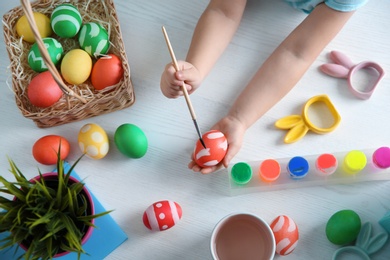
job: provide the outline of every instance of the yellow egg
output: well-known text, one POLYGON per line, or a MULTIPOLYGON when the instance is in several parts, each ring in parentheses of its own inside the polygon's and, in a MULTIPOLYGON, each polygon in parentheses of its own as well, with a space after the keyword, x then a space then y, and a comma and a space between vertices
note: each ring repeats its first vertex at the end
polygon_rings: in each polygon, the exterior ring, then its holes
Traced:
POLYGON ((65 54, 61 63, 61 73, 64 78, 68 83, 76 85, 83 83, 87 80, 90 75, 92 67, 92 60, 89 54, 83 50, 79 49, 74 49, 65 54))
MULTIPOLYGON (((32 31, 27 19, 28 18, 24 15, 20 17, 16 24, 16 33, 26 41, 30 43, 34 43, 35 42, 35 38, 32 31)), ((41 37, 44 38, 49 37, 52 33, 52 29, 50 23, 50 19, 45 15, 41 13, 35 12, 33 13, 36 24, 41 37)))
POLYGON ((78 135, 78 142, 80 150, 89 157, 95 159, 100 159, 106 156, 109 150, 109 144, 108 137, 106 133, 103 128, 96 124, 88 123, 81 128, 78 135))

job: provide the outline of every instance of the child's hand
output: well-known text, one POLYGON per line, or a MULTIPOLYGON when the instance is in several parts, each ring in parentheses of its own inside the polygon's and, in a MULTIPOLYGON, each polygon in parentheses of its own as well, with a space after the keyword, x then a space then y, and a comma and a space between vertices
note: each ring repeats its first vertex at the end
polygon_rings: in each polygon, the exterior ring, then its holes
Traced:
POLYGON ((217 170, 223 166, 226 168, 229 164, 231 159, 235 156, 240 149, 242 144, 243 137, 246 130, 245 126, 237 119, 232 117, 223 117, 218 123, 214 125, 211 129, 220 131, 224 134, 227 139, 228 147, 227 152, 223 160, 219 164, 215 166, 202 168, 198 165, 197 165, 193 159, 188 165, 188 168, 196 172, 200 172, 203 174, 208 174, 217 170))
POLYGON ((169 98, 176 98, 183 95, 182 86, 184 80, 187 91, 190 94, 196 90, 199 86, 202 80, 202 78, 199 72, 196 67, 195 67, 190 63, 183 61, 178 61, 178 65, 180 69, 177 73, 172 63, 166 65, 165 69, 161 77, 160 85, 162 93, 169 98))

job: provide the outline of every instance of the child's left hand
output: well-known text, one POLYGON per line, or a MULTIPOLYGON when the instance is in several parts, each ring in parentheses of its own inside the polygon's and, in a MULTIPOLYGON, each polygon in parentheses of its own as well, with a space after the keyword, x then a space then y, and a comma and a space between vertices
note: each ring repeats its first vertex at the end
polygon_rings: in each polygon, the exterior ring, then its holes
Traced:
MULTIPOLYGON (((218 165, 210 167, 205 167, 203 168, 196 164, 197 163, 193 160, 188 164, 188 168, 193 170, 195 172, 199 172, 203 174, 208 174, 213 172, 217 170, 223 166, 227 168, 229 164, 231 159, 237 154, 241 147, 244 134, 246 129, 242 123, 236 118, 229 116, 223 118, 210 129, 221 131, 225 136, 227 140, 228 146, 227 152, 224 158, 218 165)), ((190 156, 193 158, 193 155, 190 156)))

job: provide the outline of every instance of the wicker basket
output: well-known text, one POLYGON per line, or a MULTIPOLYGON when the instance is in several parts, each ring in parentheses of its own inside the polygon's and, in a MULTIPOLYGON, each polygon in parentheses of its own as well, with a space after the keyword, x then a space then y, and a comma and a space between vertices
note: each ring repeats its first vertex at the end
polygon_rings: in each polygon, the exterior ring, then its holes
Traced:
MULTIPOLYGON (((35 122, 37 126, 42 128, 54 126, 76 121, 122 109, 130 106, 134 103, 135 99, 132 83, 130 77, 130 71, 117 15, 113 0, 88 0, 83 1, 71 0, 66 2, 72 4, 77 7, 83 18, 83 23, 90 22, 98 22, 108 30, 110 41, 110 47, 108 52, 117 55, 121 60, 124 71, 124 75, 120 82, 115 85, 100 91, 95 90, 89 80, 82 84, 77 86, 66 84, 68 92, 63 89, 65 93, 59 101, 51 107, 45 108, 40 108, 32 105, 27 96, 27 87, 32 78, 38 74, 29 67, 27 59, 31 44, 23 41, 17 34, 14 28, 17 21, 26 11, 23 11, 23 3, 27 5, 25 0, 21 0, 22 6, 15 8, 11 10, 3 16, 3 25, 5 41, 10 60, 10 68, 12 76, 12 88, 15 94, 16 103, 24 117, 31 119, 35 122)), ((59 4, 66 1, 56 0, 42 0, 31 3, 32 11, 43 13, 49 17, 54 8, 59 4)), ((62 39, 58 38, 53 34, 52 36, 61 42, 65 53, 70 50, 78 47, 78 41, 75 39, 62 39)), ((54 67, 55 72, 59 75, 57 69, 54 67)), ((50 70, 54 77, 54 73, 50 70)))

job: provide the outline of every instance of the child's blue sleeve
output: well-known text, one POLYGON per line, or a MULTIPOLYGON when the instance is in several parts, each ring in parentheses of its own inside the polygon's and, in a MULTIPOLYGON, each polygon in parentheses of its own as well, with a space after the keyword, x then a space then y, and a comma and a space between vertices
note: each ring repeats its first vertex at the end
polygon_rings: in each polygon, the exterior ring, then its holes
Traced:
POLYGON ((338 11, 346 12, 353 11, 361 7, 366 4, 369 0, 284 0, 288 3, 295 8, 303 11, 306 13, 310 13, 318 4, 323 3, 324 3, 331 8, 338 11))
POLYGON ((353 11, 361 7, 367 3, 369 1, 367 0, 325 0, 325 4, 331 8, 336 10, 344 12, 353 11))

